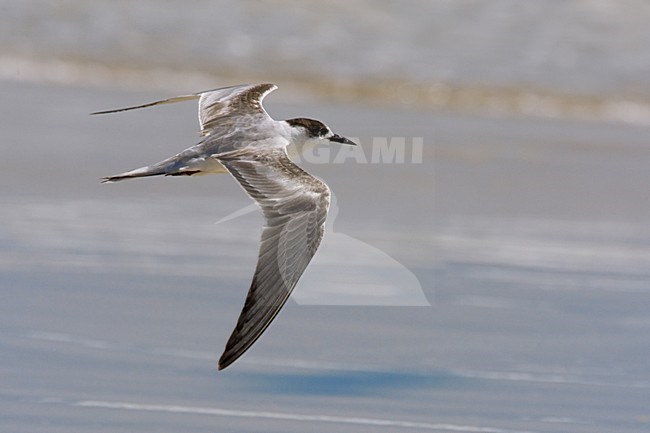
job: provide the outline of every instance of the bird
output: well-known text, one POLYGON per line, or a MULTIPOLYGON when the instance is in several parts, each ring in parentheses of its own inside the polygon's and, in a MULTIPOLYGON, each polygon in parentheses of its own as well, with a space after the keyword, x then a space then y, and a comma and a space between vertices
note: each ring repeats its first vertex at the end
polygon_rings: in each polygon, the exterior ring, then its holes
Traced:
POLYGON ((262 104, 266 95, 278 88, 274 83, 239 85, 168 98, 140 105, 91 113, 92 115, 113 113, 197 99, 201 139, 199 143, 171 157, 157 163, 103 178, 102 183, 111 183, 128 179, 155 176, 189 176, 209 174, 230 173, 244 190, 261 209, 264 219, 256 267, 241 313, 218 362, 218 370, 223 370, 237 360, 255 343, 281 310, 321 243, 330 202, 331 191, 327 185, 292 162, 287 152, 288 145, 307 148, 323 143, 332 144, 357 145, 353 141, 332 132, 328 126, 317 120, 306 118, 294 118, 276 121, 267 113, 262 104))

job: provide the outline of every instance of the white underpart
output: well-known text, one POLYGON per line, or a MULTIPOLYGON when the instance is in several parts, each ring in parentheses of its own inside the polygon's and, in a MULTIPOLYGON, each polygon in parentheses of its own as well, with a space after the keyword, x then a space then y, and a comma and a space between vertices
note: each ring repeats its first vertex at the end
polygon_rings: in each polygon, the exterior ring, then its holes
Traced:
POLYGON ((186 171, 192 172, 197 170, 200 172, 195 174, 199 175, 216 174, 226 173, 228 172, 224 166, 214 158, 210 157, 208 158, 196 158, 190 161, 188 165, 180 169, 181 172, 186 171))

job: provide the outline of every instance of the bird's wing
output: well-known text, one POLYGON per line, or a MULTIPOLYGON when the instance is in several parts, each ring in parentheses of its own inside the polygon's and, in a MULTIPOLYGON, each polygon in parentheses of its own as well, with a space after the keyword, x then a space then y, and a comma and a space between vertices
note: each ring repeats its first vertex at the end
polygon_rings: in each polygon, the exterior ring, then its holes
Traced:
POLYGON ((202 135, 210 135, 215 127, 221 128, 229 126, 236 127, 237 117, 257 117, 254 123, 271 120, 262 105, 263 98, 269 93, 277 88, 276 84, 265 83, 250 85, 240 85, 210 90, 193 94, 178 96, 135 106, 95 112, 90 114, 107 114, 190 100, 199 98, 199 122, 202 135))
POLYGON ((316 251, 322 238, 329 204, 330 192, 326 185, 291 162, 284 151, 278 148, 267 151, 242 149, 215 156, 228 170, 261 208, 265 218, 265 225, 262 233, 257 266, 244 306, 234 330, 219 361, 219 370, 224 369, 242 355, 261 335, 281 309, 316 251))
POLYGON ((213 90, 201 93, 199 101, 199 119, 202 135, 210 135, 215 127, 223 128, 224 123, 239 123, 239 117, 255 117, 254 123, 260 123, 272 120, 262 106, 262 102, 265 96, 277 88, 275 84, 242 85, 213 90))
POLYGON ((89 114, 91 115, 115 113, 143 108, 172 103, 186 101, 194 99, 200 99, 201 93, 195 94, 178 96, 156 101, 135 106, 126 107, 115 109, 94 112, 89 114))

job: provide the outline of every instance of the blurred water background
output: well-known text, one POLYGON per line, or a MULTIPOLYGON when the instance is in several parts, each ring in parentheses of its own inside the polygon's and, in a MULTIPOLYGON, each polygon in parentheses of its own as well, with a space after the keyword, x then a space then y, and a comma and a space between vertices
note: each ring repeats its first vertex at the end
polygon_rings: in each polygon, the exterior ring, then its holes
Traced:
POLYGON ((0 59, 0 73, 7 77, 70 82, 169 87, 171 83, 186 89, 187 81, 210 86, 214 75, 236 80, 264 78, 307 88, 323 95, 349 101, 360 98, 386 104, 556 116, 596 117, 642 123, 650 122, 650 55, 647 49, 650 38, 650 9, 644 0, 547 1, 525 2, 511 0, 479 1, 332 1, 318 5, 281 0, 240 2, 196 0, 190 4, 178 1, 70 1, 0 1, 2 16, 0 59))
POLYGON ((641 432, 650 429, 650 144, 650 5, 643 1, 289 1, 24 1, 0 1, 0 203, 0 430, 10 432, 229 432, 422 431, 492 433, 533 432, 641 432), (337 199, 321 252, 274 323, 244 357, 221 373, 215 363, 240 311, 255 263, 261 216, 255 212, 214 224, 251 203, 228 176, 147 179, 104 186, 98 178, 160 160, 198 142, 195 105, 190 103, 100 117, 88 113, 236 83, 275 81, 281 87, 264 102, 274 119, 305 116, 324 120, 335 132, 357 139, 363 152, 321 164, 305 159, 300 164, 329 184, 337 199), (377 143, 404 141, 405 159, 373 158, 377 143))

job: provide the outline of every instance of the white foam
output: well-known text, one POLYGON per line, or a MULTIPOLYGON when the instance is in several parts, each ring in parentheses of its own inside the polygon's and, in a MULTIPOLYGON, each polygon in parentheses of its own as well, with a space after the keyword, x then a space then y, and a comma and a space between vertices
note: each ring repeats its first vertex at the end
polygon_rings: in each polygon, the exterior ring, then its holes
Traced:
POLYGON ((629 223, 549 220, 469 217, 457 216, 444 225, 434 236, 436 259, 441 262, 469 262, 488 265, 515 266, 540 270, 557 270, 604 273, 609 272, 647 278, 650 267, 650 246, 647 241, 650 235, 646 227, 629 223))
MULTIPOLYGON (((548 373, 544 373, 525 371, 481 371, 471 370, 455 369, 450 371, 459 376, 468 378, 489 380, 530 382, 543 383, 573 385, 580 385, 600 387, 614 387, 644 389, 650 388, 650 383, 646 381, 633 380, 626 382, 622 382, 620 377, 616 377, 616 382, 607 378, 597 378, 590 375, 574 374, 548 373)), ((614 375, 610 373, 610 377, 614 375)))
MULTIPOLYGON (((536 94, 524 89, 511 92, 500 93, 498 86, 487 96, 470 88, 457 87, 455 93, 468 97, 456 97, 452 104, 448 92, 441 92, 437 89, 448 87, 445 82, 419 83, 405 83, 397 88, 388 77, 385 83, 378 81, 371 98, 393 104, 397 103, 435 108, 452 108, 498 116, 521 114, 534 117, 563 119, 570 118, 606 121, 637 125, 650 125, 650 105, 643 101, 620 98, 610 100, 604 95, 588 101, 549 93, 536 94), (430 95, 429 99, 422 95, 430 95)), ((186 83, 192 83, 192 89, 213 88, 216 80, 226 80, 232 77, 218 77, 207 71, 192 71, 169 67, 130 67, 109 65, 91 61, 70 61, 62 59, 47 59, 40 57, 23 57, 4 53, 0 58, 0 79, 29 82, 106 87, 121 87, 131 89, 163 90, 167 92, 174 89, 178 92, 188 91, 186 83)), ((347 80, 337 80, 322 88, 322 83, 316 80, 312 83, 306 82, 289 84, 283 83, 284 94, 282 99, 296 101, 301 99, 297 92, 308 94, 310 98, 320 97, 349 99, 351 93, 357 98, 368 97, 368 92, 355 93, 355 87, 346 85, 347 80)))
POLYGON ((100 408, 118 410, 200 415, 226 417, 249 418, 257 418, 290 421, 321 423, 347 424, 374 427, 396 427, 426 430, 475 433, 534 433, 530 431, 513 430, 490 427, 437 423, 371 418, 334 416, 317 414, 308 414, 262 411, 251 411, 210 407, 185 406, 177 405, 146 404, 127 402, 118 402, 85 400, 72 403, 73 406, 88 408, 100 408))
MULTIPOLYGON (((571 371, 546 369, 541 371, 533 366, 513 371, 501 371, 458 369, 445 370, 450 374, 464 378, 485 380, 529 382, 604 387, 646 389, 650 388, 650 381, 635 379, 624 372, 608 369, 601 371, 571 371)), ((212 361, 216 359, 216 354, 208 352, 166 347, 148 347, 122 345, 114 342, 89 338, 82 336, 44 331, 33 331, 25 335, 30 339, 69 344, 91 349, 124 352, 136 352, 140 354, 204 361, 212 361)), ((364 372, 394 374, 405 373, 388 365, 334 362, 293 358, 265 358, 250 356, 238 361, 244 365, 308 370, 331 371, 364 372)), ((412 370, 410 373, 426 375, 430 368, 412 370)))

